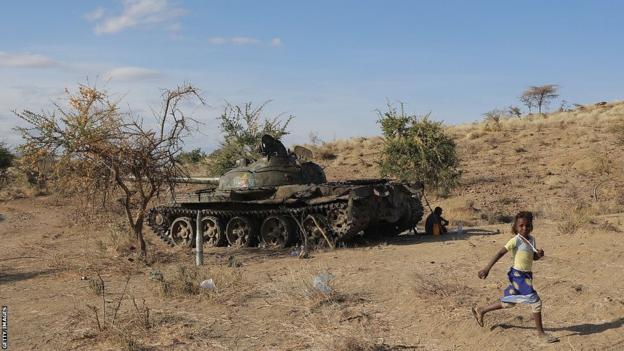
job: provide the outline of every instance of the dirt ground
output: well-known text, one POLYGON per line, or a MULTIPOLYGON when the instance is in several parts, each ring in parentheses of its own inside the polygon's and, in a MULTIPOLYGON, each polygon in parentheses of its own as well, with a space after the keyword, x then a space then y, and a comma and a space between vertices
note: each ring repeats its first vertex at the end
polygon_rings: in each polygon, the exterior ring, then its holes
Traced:
MULTIPOLYGON (((508 119, 497 124, 477 123, 447 128, 457 144, 463 174, 460 186, 446 199, 428 193, 432 205, 442 205, 454 229, 461 220, 466 233, 433 237, 406 233, 385 241, 349 243, 348 247, 313 253, 311 258, 301 259, 290 255, 291 249, 280 250, 216 248, 206 250, 206 265, 195 269, 192 251, 164 246, 146 227, 150 256, 142 262, 122 226, 124 214, 108 217, 90 216, 84 207, 69 200, 3 189, 0 198, 0 304, 8 306, 9 350, 389 350, 624 350, 624 162, 624 150, 616 132, 624 129, 624 103, 614 103, 547 115, 508 119), (547 256, 534 264, 535 285, 544 302, 543 317, 546 331, 560 337, 559 343, 544 345, 536 337, 530 310, 522 307, 487 314, 484 329, 477 326, 469 307, 496 301, 505 286, 510 257, 504 257, 485 280, 479 280, 476 274, 511 236, 507 217, 527 208, 536 214, 534 236, 547 256), (323 273, 331 274, 331 294, 319 293, 312 280, 323 273), (198 290, 198 283, 212 277, 217 290, 198 290)), ((374 163, 382 144, 381 138, 356 138, 317 145, 312 148, 331 180, 379 176, 374 163)))
POLYGON ((605 216, 598 219, 613 224, 586 228, 573 235, 556 233, 556 223, 538 220, 534 234, 546 253, 546 259, 535 263, 535 284, 544 302, 544 321, 546 330, 562 339, 557 344, 544 345, 536 338, 529 310, 522 307, 494 312, 486 317, 484 328, 480 328, 471 316, 470 306, 496 300, 505 285, 505 274, 510 258, 506 256, 495 266, 487 280, 477 280, 477 273, 510 236, 507 223, 466 228, 466 233, 432 237, 408 233, 384 242, 364 243, 331 251, 313 253, 311 258, 301 259, 289 255, 289 250, 237 249, 207 249, 206 264, 198 272, 199 281, 213 277, 218 292, 164 296, 159 281, 152 279, 156 271, 169 278, 179 266, 192 267, 193 253, 164 247, 147 232, 153 254, 148 266, 138 260, 133 252, 118 254, 100 240, 108 235, 99 225, 97 230, 77 216, 77 207, 59 204, 49 196, 1 202, 0 239, 2 243, 0 262, 0 301, 9 308, 9 350, 77 349, 230 350, 477 350, 624 350, 624 275, 624 243, 622 237, 623 214, 605 216), (120 297, 124 297, 116 317, 118 326, 99 332, 92 305, 103 325, 102 299, 89 284, 99 272, 105 284, 105 296, 109 322, 120 297), (312 279, 321 272, 331 273, 332 295, 313 294, 312 279), (149 308, 146 326, 138 326, 145 318, 136 317, 149 308), (130 296, 136 297, 137 308, 133 306, 130 296))

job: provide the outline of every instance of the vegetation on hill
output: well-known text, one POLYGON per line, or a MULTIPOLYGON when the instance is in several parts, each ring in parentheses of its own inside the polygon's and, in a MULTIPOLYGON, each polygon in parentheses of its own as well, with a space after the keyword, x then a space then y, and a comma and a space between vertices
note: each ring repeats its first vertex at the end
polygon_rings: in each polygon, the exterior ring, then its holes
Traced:
MULTIPOLYGON (((447 218, 469 224, 504 222, 519 209, 531 209, 539 216, 558 220, 589 222, 587 214, 624 212, 624 152, 620 143, 624 134, 624 103, 616 103, 586 105, 570 110, 541 115, 535 114, 519 118, 511 115, 502 116, 498 122, 498 127, 494 128, 491 121, 481 121, 462 125, 448 126, 444 129, 455 143, 462 177, 457 187, 448 199, 429 199, 444 207, 447 218)), ((316 160, 324 167, 329 179, 368 178, 381 176, 374 162, 383 148, 383 141, 380 137, 366 138, 360 137, 312 145, 316 160)))

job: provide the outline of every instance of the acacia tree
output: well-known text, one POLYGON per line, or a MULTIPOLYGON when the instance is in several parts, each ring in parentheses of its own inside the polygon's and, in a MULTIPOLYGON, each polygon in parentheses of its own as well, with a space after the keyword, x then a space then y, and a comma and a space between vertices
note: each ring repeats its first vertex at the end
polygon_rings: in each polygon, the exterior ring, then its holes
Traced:
POLYGON ((445 194, 456 185, 459 179, 460 173, 458 169, 459 161, 456 154, 455 143, 444 131, 442 123, 430 120, 428 114, 422 117, 406 114, 401 103, 400 110, 389 104, 386 112, 378 111, 379 117, 378 122, 381 126, 383 137, 383 146, 378 163, 382 176, 392 176, 402 180, 413 181, 421 181, 426 185, 445 194))
POLYGON ((263 134, 269 134, 277 139, 281 139, 284 135, 288 134, 287 127, 294 116, 290 115, 283 121, 280 115, 271 119, 263 118, 263 110, 270 101, 268 101, 256 107, 250 101, 242 105, 233 105, 228 102, 219 118, 220 125, 219 126, 224 138, 219 149, 211 154, 212 162, 210 171, 214 175, 220 175, 228 169, 234 167, 237 160, 244 158, 255 160, 259 158, 258 146, 263 134))
POLYGON ((44 158, 53 157, 52 173, 63 176, 54 178, 61 181, 73 180, 79 187, 91 189, 105 196, 120 191, 123 195, 121 200, 129 223, 140 246, 142 256, 146 256, 146 245, 143 235, 143 224, 149 202, 163 190, 173 187, 172 178, 186 175, 175 160, 181 150, 182 139, 189 132, 188 123, 192 120, 183 113, 179 106, 182 101, 189 98, 195 98, 204 103, 195 87, 188 85, 181 86, 174 90, 165 90, 162 95, 163 101, 161 113, 156 117, 157 123, 150 128, 144 124, 142 119, 119 111, 118 102, 111 101, 107 92, 81 84, 77 92, 66 91, 68 107, 56 104, 54 113, 38 114, 25 110, 15 114, 28 123, 28 127, 18 128, 26 142, 20 148, 27 162, 35 163, 44 158))
POLYGON ((520 99, 521 102, 526 105, 530 113, 533 107, 538 107, 538 113, 542 115, 542 108, 547 107, 550 102, 559 96, 557 93, 558 89, 558 85, 550 84, 539 86, 532 86, 525 90, 521 96, 520 99))

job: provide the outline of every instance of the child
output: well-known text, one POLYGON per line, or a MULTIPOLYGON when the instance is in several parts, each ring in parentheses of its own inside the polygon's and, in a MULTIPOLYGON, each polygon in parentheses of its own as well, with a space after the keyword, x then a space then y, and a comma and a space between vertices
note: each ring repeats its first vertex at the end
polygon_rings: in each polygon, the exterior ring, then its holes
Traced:
POLYGON ((478 324, 483 328, 483 318, 486 313, 500 309, 512 307, 519 303, 529 304, 532 308, 533 316, 539 336, 549 343, 560 341, 556 337, 546 334, 543 329, 541 312, 542 304, 540 297, 533 288, 532 275, 532 264, 534 260, 538 260, 544 256, 544 251, 535 249, 535 240, 530 234, 533 228, 533 216, 531 212, 523 211, 516 215, 511 231, 516 235, 508 241, 504 248, 501 248, 491 260, 486 267, 478 272, 479 278, 484 279, 488 276, 490 270, 495 263, 509 251, 512 253, 513 265, 507 273, 510 284, 504 291, 504 296, 497 302, 487 306, 472 308, 472 312, 478 324))

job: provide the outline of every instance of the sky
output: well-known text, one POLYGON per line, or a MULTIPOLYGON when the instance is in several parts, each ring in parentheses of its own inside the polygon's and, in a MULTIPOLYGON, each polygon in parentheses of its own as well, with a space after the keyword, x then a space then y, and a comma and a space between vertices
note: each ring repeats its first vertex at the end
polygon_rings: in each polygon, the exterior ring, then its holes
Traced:
POLYGON ((376 110, 385 108, 387 103, 403 102, 408 113, 419 115, 431 113, 431 118, 451 125, 479 121, 488 110, 521 105, 518 98, 529 85, 559 84, 561 98, 570 104, 620 100, 624 95, 624 1, 397 1, 346 0, 342 1, 231 0, 213 1, 188 0, 4 1, 0 10, 0 140, 13 147, 22 142, 13 128, 23 124, 12 111, 53 112, 55 102, 62 105, 65 89, 73 90, 80 84, 95 84, 120 100, 123 108, 150 121, 159 107, 161 91, 188 82, 200 89, 207 105, 188 104, 185 111, 201 122, 200 130, 187 138, 185 148, 213 151, 221 140, 217 119, 226 102, 240 104, 250 101, 258 105, 271 100, 265 109, 266 117, 294 115, 285 144, 307 143, 312 132, 325 141, 349 137, 380 135, 376 110))

